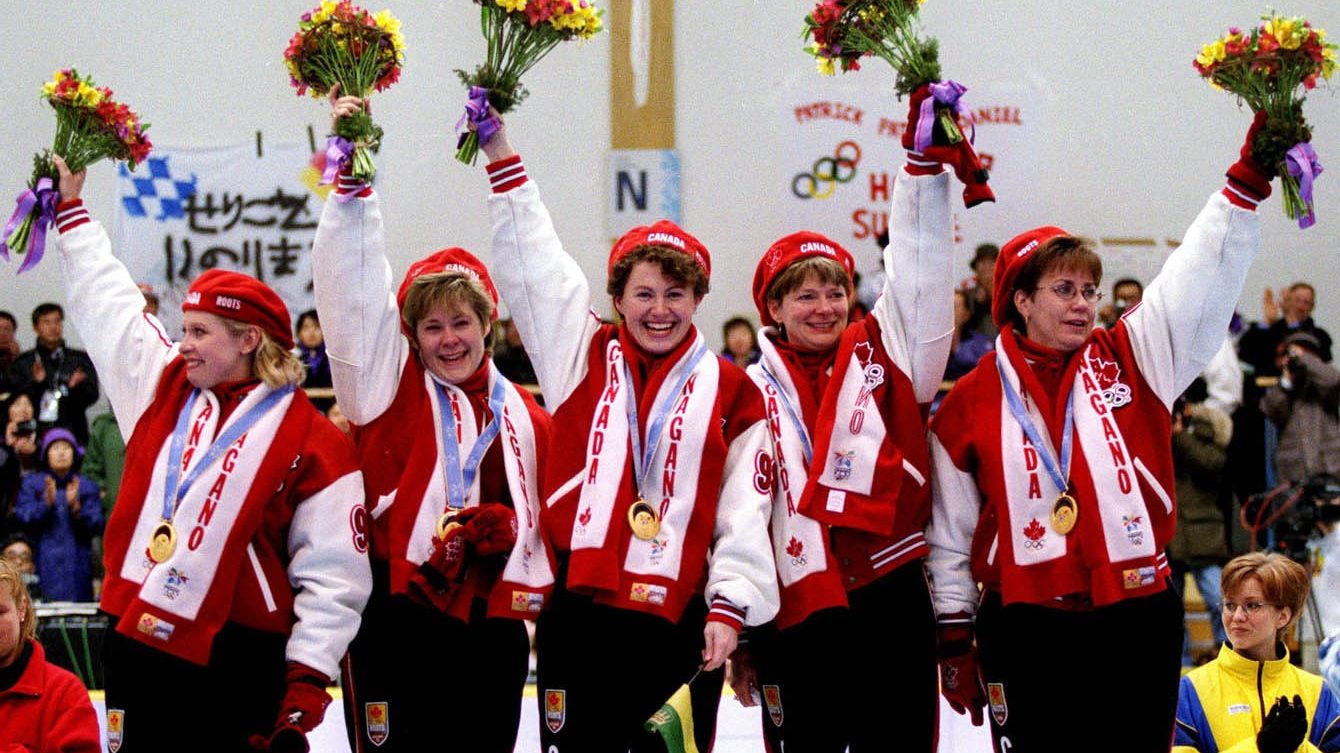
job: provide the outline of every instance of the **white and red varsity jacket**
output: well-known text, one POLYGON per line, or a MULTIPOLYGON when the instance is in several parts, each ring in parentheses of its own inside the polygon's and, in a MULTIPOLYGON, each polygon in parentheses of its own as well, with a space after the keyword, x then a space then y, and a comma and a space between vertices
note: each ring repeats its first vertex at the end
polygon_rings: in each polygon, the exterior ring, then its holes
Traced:
MULTIPOLYGON (((113 256, 106 232, 76 203, 60 211, 60 257, 70 316, 83 338, 127 441, 126 474, 105 533, 106 579, 101 607, 120 618, 118 631, 164 652, 201 664, 208 662, 213 637, 226 622, 289 636, 286 657, 335 677, 339 661, 359 627, 359 617, 371 589, 362 480, 350 442, 313 408, 301 390, 283 399, 206 469, 182 500, 173 519, 179 536, 174 554, 156 566, 146 555, 150 534, 161 518, 169 441, 179 414, 192 392, 181 356, 154 316, 142 314, 143 298, 125 267, 113 256)), ((192 405, 185 473, 193 469, 220 432, 273 389, 260 383, 221 426, 218 400, 204 389, 192 405)))
POLYGON ((653 372, 643 386, 626 385, 623 375, 624 348, 616 326, 602 324, 591 308, 590 286, 576 262, 564 251, 534 182, 528 181, 518 158, 489 165, 495 191, 490 199, 497 284, 527 347, 547 404, 555 407, 554 425, 566 427, 563 441, 555 437, 545 475, 542 524, 552 547, 569 558, 566 588, 592 593, 597 601, 678 620, 690 598, 702 594, 710 606, 709 619, 734 626, 771 621, 778 609, 776 574, 767 535, 771 457, 760 395, 743 372, 714 355, 697 361, 668 421, 666 433, 651 461, 652 499, 662 510, 661 532, 648 542, 635 537, 624 520, 635 497, 626 399, 637 399, 641 415, 667 398, 692 349, 703 343, 696 329, 667 361, 668 368, 653 372))
POLYGON ((782 600, 778 623, 782 629, 801 622, 813 611, 846 604, 846 591, 864 586, 898 566, 924 558, 928 551, 923 532, 930 516, 929 459, 920 403, 930 403, 939 386, 952 339, 952 244, 947 173, 920 178, 902 171, 895 184, 889 223, 890 242, 884 253, 886 280, 880 297, 866 320, 850 324, 836 355, 838 362, 819 407, 801 398, 795 379, 799 378, 773 344, 774 327, 759 332, 761 360, 747 370, 764 394, 776 467, 771 529, 782 600), (802 438, 785 401, 799 413, 817 461, 806 464, 802 438), (806 500, 815 509, 814 517, 800 511, 806 500), (785 395, 779 395, 769 373, 785 395))
POLYGON ((1163 590, 1168 570, 1164 551, 1175 527, 1174 477, 1170 446, 1170 406, 1216 353, 1261 238, 1256 213, 1233 206, 1216 192, 1188 230, 1185 239, 1147 289, 1142 304, 1127 311, 1113 330, 1096 329, 1071 359, 1061 381, 1061 394, 1069 390, 1074 419, 1073 456, 1069 477, 1078 506, 1077 525, 1065 536, 1050 527, 1051 510, 1059 492, 1005 401, 1000 372, 1016 388, 1054 458, 1061 443, 1067 401, 1048 397, 1020 352, 1015 333, 1007 327, 998 338, 996 350, 956 384, 931 421, 931 448, 935 482, 932 526, 928 530, 934 603, 938 614, 974 613, 979 599, 978 582, 1001 592, 1004 602, 1050 603, 1057 598, 1079 595, 1099 606, 1163 590))
MULTIPOLYGON (((373 524, 374 559, 389 561, 392 593, 406 593, 410 574, 429 556, 436 522, 447 508, 443 440, 437 388, 401 330, 401 319, 385 248, 383 224, 376 192, 366 188, 356 199, 326 202, 313 246, 314 286, 337 400, 351 421, 362 464, 373 524)), ((470 578, 483 577, 478 589, 464 589, 462 599, 449 612, 468 620, 470 595, 488 598, 490 617, 534 618, 546 602, 553 585, 553 566, 539 532, 540 475, 545 463, 551 419, 529 393, 506 384, 502 423, 464 502, 467 507, 489 501, 513 506, 518 522, 518 539, 500 574, 471 573, 470 578), (506 480, 484 478, 489 468, 502 469, 506 480), (480 498, 484 489, 496 489, 501 498, 480 498)), ((467 394, 455 385, 441 383, 451 400, 461 457, 466 455, 490 418, 482 406, 500 375, 488 359, 489 377, 483 396, 467 394)))

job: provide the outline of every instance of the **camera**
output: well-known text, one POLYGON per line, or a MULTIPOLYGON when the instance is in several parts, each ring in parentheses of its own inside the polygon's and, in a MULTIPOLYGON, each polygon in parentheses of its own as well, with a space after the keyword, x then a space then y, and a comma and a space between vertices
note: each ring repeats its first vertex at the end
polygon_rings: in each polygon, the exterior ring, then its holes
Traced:
POLYGON ((15 437, 25 437, 35 435, 37 430, 37 423, 35 419, 31 419, 16 424, 14 431, 15 437))
POLYGON ((1270 531, 1274 541, 1273 549, 1306 566, 1309 562, 1309 550, 1308 543, 1319 536, 1318 527, 1322 524, 1334 524, 1340 520, 1340 480, 1328 474, 1317 474, 1306 481, 1287 483, 1270 491, 1251 496, 1242 507, 1242 523, 1253 535, 1254 545, 1261 544, 1255 538, 1264 531, 1270 531))

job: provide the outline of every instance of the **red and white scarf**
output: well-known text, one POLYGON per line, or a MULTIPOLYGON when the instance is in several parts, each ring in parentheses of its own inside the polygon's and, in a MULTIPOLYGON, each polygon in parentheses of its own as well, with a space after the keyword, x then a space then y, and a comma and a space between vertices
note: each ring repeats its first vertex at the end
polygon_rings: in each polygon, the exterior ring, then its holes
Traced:
MULTIPOLYGON (((505 384, 502 421, 496 441, 501 449, 509 492, 517 518, 518 536, 501 576, 489 593, 489 615, 497 617, 534 618, 546 603, 555 582, 549 554, 539 532, 539 476, 535 427, 528 402, 513 384, 505 384)), ((423 400, 417 414, 431 416, 431 442, 421 440, 411 451, 394 497, 400 504, 381 504, 375 513, 378 517, 390 511, 391 586, 394 593, 407 593, 410 574, 429 557, 438 519, 447 511, 442 418, 436 381, 426 369, 420 370, 423 400)), ((456 385, 441 383, 449 397, 461 457, 469 453, 482 430, 466 393, 456 385)), ((474 589, 466 588, 448 612, 464 620, 468 617, 474 589)), ((480 505, 480 476, 476 474, 464 504, 465 508, 480 505)), ((491 392, 500 376, 490 361, 485 394, 491 392)))
MULTIPOLYGON (((1106 604, 1131 596, 1162 590, 1168 567, 1156 526, 1174 516, 1174 503, 1168 488, 1141 458, 1169 452, 1166 431, 1155 439, 1142 434, 1158 430, 1140 410, 1166 412, 1166 407, 1139 398, 1144 385, 1129 383, 1139 372, 1122 374, 1121 361, 1106 342, 1116 336, 1091 337, 1069 367, 1074 376, 1068 381, 1063 378, 1058 403, 1068 391, 1073 409, 1075 453, 1069 479, 1079 509, 1075 528, 1064 536, 1050 526, 1052 508, 1060 492, 1044 469, 1040 457, 1011 412, 999 383, 1000 465, 1003 478, 1000 546, 1009 548, 1000 563, 1004 601, 1038 601, 1033 582, 1040 577, 1056 586, 1073 585, 1076 554, 1082 559, 1084 586, 1095 604, 1106 604), (1141 434, 1129 434, 1134 418, 1142 419, 1141 434), (1129 412, 1119 419, 1116 410, 1129 412)), ((1049 453, 1055 458, 1058 438, 1048 427, 1056 421, 1047 419, 1029 393, 1038 389, 1036 378, 1020 379, 1019 368, 1027 368, 1011 331, 998 337, 997 352, 1009 356, 998 360, 1001 372, 1020 396, 1049 453)), ((1061 403, 1053 408, 1059 415, 1066 407, 1061 403)), ((1055 590, 1043 584, 1042 591, 1055 590)))
MULTIPOLYGON (((929 469, 922 420, 910 382, 888 355, 874 317, 868 317, 857 326, 850 327, 842 334, 830 384, 821 406, 814 439, 815 468, 811 470, 799 507, 802 514, 829 525, 887 535, 904 528, 898 516, 918 516, 918 533, 924 523, 929 507, 898 505, 903 486, 924 488, 929 469)), ((914 550, 924 555, 926 546, 923 536, 916 536, 903 543, 908 552, 898 552, 898 558, 914 550)))
MULTIPOLYGON (((251 544, 273 495, 280 489, 316 413, 298 393, 284 397, 203 471, 178 504, 172 520, 178 535, 176 549, 166 561, 156 564, 147 556, 152 532, 161 523, 172 433, 179 413, 192 392, 180 358, 166 368, 154 401, 140 419, 128 445, 121 493, 106 532, 106 581, 102 608, 121 618, 116 630, 162 651, 199 664, 207 664, 214 635, 229 618, 240 567, 258 557, 251 544)), ((220 404, 211 391, 202 391, 191 406, 181 476, 194 469, 217 435, 274 390, 261 383, 248 394, 220 427, 220 404)))
POLYGON ((677 619, 703 579, 715 516, 698 509, 701 505, 714 512, 727 448, 719 428, 722 418, 717 404, 721 365, 718 358, 710 354, 697 360, 678 395, 672 395, 693 354, 705 342, 697 330, 651 374, 640 391, 626 381, 624 346, 611 327, 592 342, 591 371, 583 385, 559 408, 554 421, 580 436, 579 423, 587 423, 585 445, 570 442, 553 444, 553 476, 562 481, 546 498, 546 508, 573 506, 567 587, 594 594, 597 601, 677 619), (648 488, 642 491, 660 514, 660 531, 650 540, 637 539, 626 524, 628 510, 637 501, 626 400, 638 398, 639 422, 645 432, 652 421, 654 409, 671 401, 663 432, 644 474, 648 488))

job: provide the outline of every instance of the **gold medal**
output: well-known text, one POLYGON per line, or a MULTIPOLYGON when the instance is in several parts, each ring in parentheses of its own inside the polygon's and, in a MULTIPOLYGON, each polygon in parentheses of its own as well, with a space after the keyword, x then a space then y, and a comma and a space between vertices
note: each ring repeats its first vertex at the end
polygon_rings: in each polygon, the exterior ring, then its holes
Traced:
POLYGON ((1062 492, 1055 501, 1050 516, 1051 527, 1057 533, 1063 536, 1067 535, 1074 529, 1077 519, 1078 508, 1076 500, 1067 493, 1062 492))
POLYGON ((449 533, 457 528, 461 528, 461 524, 455 521, 455 519, 459 511, 457 510, 451 510, 441 516, 437 522, 436 529, 436 536, 441 541, 445 541, 449 533))
POLYGON ((163 521, 153 531, 148 551, 150 559, 156 563, 162 563, 170 557, 175 550, 177 539, 175 528, 170 521, 163 521))
POLYGON ((650 541, 659 533, 660 525, 659 517, 654 507, 644 499, 640 499, 628 509, 628 522, 635 537, 644 541, 650 541))

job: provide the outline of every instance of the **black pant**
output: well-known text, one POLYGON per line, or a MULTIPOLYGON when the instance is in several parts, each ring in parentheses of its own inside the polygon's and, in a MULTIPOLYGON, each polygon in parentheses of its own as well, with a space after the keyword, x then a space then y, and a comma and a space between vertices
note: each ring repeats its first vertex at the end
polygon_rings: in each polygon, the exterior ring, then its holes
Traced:
POLYGON ((429 750, 512 753, 516 743, 524 687, 528 671, 529 641, 522 621, 487 617, 485 601, 476 599, 468 624, 400 596, 388 596, 385 589, 378 589, 364 612, 360 633, 350 645, 345 686, 346 723, 353 751, 388 753, 429 750))
POLYGON ((883 751, 934 751, 937 740, 938 672, 935 656, 935 620, 922 563, 916 560, 849 594, 849 607, 822 610, 786 630, 751 633, 750 642, 763 698, 763 733, 768 748, 775 753, 827 753, 883 751))
POLYGON ((1042 751, 1111 750, 1127 753, 1167 753, 1170 747, 1179 688, 1184 608, 1171 587, 1160 593, 1086 611, 1070 611, 1028 604, 1001 605, 999 594, 989 592, 977 614, 976 627, 981 671, 988 690, 988 708, 996 749, 1022 753, 1042 751))
MULTIPOLYGON (((658 616, 595 604, 589 598, 560 590, 537 622, 537 690, 542 750, 546 753, 619 753, 657 749, 658 742, 641 727, 681 685, 690 680, 700 663, 707 606, 695 597, 677 624, 658 616)), ((710 747, 716 719, 704 719, 700 730, 696 715, 719 702, 723 670, 701 674, 690 690, 704 689, 694 697, 695 740, 710 747)))
POLYGON ((124 712, 119 753, 179 753, 184 750, 231 752, 250 750, 247 737, 254 734, 268 735, 274 729, 285 688, 285 651, 287 636, 226 624, 214 640, 208 666, 195 665, 114 632, 117 620, 112 617, 103 645, 106 708, 124 712))

